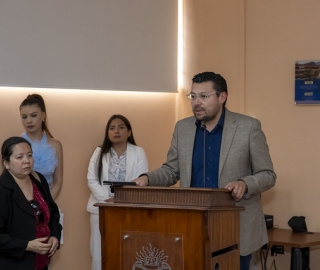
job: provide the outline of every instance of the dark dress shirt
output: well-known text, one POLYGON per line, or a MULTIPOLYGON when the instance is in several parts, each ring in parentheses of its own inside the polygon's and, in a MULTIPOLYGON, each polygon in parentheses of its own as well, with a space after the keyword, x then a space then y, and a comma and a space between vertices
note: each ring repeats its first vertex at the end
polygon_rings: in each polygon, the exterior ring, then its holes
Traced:
POLYGON ((222 136, 224 122, 225 110, 224 110, 215 128, 210 132, 201 126, 201 121, 197 120, 195 124, 197 126, 194 144, 192 162, 192 168, 191 187, 219 188, 218 187, 219 165, 222 136))

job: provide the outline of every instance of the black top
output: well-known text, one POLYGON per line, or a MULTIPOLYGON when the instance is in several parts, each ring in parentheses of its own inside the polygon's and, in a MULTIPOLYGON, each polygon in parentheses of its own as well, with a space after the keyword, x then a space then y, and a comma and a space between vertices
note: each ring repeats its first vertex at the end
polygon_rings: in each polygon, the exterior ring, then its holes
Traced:
MULTIPOLYGON (((35 270, 35 253, 30 251, 26 251, 26 249, 28 242, 36 238, 36 218, 30 204, 10 173, 6 169, 0 177, 0 269, 29 270, 35 270)), ((59 222, 60 215, 58 207, 52 198, 48 184, 44 176, 37 172, 41 181, 40 183, 31 173, 30 176, 31 180, 36 184, 44 199, 47 203, 51 214, 50 220, 48 225, 50 229, 50 235, 56 237, 60 241, 62 227, 59 222)))

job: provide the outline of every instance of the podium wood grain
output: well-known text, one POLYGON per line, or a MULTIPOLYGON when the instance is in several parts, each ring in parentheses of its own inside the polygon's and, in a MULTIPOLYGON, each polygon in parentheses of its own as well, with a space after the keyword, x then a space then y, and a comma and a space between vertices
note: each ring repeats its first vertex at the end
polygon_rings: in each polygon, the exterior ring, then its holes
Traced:
POLYGON ((100 216, 100 228, 102 240, 102 269, 122 270, 133 269, 158 269, 156 268, 130 268, 124 265, 134 265, 135 261, 127 262, 125 258, 134 258, 134 254, 139 254, 139 247, 145 249, 148 244, 156 243, 160 246, 170 242, 170 235, 181 235, 177 241, 181 241, 181 251, 177 248, 169 248, 169 244, 162 249, 164 254, 168 256, 167 264, 171 267, 163 269, 193 270, 195 269, 212 270, 217 263, 220 269, 229 270, 239 269, 239 212, 243 208, 236 207, 228 191, 211 189, 184 189, 160 188, 158 195, 150 196, 149 191, 153 194, 158 193, 156 188, 146 188, 124 187, 115 189, 115 202, 111 203, 98 204, 100 216), (139 233, 148 235, 146 243, 146 237, 141 237, 141 243, 136 244, 138 240, 132 242, 132 250, 123 247, 126 243, 124 237, 131 238, 139 233), (185 205, 181 204, 190 194, 194 201, 199 201, 198 205, 185 205), (170 204, 159 204, 154 199, 162 200, 169 194, 170 204), (136 203, 128 203, 128 197, 136 203), (151 198, 152 204, 148 203, 146 198, 151 198), (201 198, 196 198, 197 192, 201 198), (130 192, 130 196, 123 195, 130 192), (122 193, 118 197, 117 192, 122 193))

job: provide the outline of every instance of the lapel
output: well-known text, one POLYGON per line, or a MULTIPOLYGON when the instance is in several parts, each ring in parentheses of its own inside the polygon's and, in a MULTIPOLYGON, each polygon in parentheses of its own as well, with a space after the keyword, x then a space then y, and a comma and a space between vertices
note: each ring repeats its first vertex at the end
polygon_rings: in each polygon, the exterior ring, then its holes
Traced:
MULTIPOLYGON (((107 181, 108 179, 108 172, 109 168, 108 170, 110 159, 110 150, 107 154, 103 154, 102 162, 102 166, 101 181, 102 184, 102 181, 107 181)), ((98 171, 98 160, 96 164, 97 166, 96 170, 97 169, 98 171)), ((100 150, 101 152, 101 147, 100 150)))
POLYGON ((184 168, 180 168, 180 171, 186 170, 186 180, 188 181, 187 186, 190 186, 191 182, 192 166, 192 158, 193 154, 194 142, 196 131, 195 118, 191 116, 188 120, 187 125, 185 125, 185 129, 183 129, 180 135, 181 136, 185 138, 184 141, 183 154, 185 155, 186 161, 186 167, 184 168))
MULTIPOLYGON (((134 166, 135 162, 134 161, 136 157, 134 154, 134 146, 132 144, 128 143, 127 144, 126 164, 126 181, 131 181, 133 176, 132 172, 136 171, 135 170, 134 166)), ((135 173, 134 174, 135 176, 135 173)))
POLYGON ((33 210, 32 209, 29 204, 28 200, 26 198, 18 185, 9 171, 5 170, 2 175, 2 182, 3 186, 13 191, 13 198, 18 207, 22 209, 24 211, 32 216, 34 216, 33 210))
MULTIPOLYGON (((43 186, 44 181, 46 181, 45 179, 41 179, 39 175, 38 174, 39 179, 36 179, 34 175, 31 172, 30 177, 32 181, 37 187, 41 194, 43 198, 47 203, 48 207, 51 213, 51 206, 49 202, 50 201, 48 195, 48 194, 45 190, 43 186)), ((37 174, 36 171, 35 173, 37 174)))
POLYGON ((233 114, 233 113, 226 109, 225 110, 225 117, 223 130, 221 148, 220 154, 219 171, 219 181, 221 177, 221 173, 223 168, 231 146, 233 138, 237 128, 236 120, 233 114))

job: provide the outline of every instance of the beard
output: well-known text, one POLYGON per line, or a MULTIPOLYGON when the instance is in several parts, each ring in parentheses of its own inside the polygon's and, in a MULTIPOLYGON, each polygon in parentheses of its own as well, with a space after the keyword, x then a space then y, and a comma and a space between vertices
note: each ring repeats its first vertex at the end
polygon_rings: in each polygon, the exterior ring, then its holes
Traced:
POLYGON ((217 116, 219 112, 219 108, 218 108, 214 110, 209 112, 202 107, 200 106, 196 106, 193 108, 193 112, 196 119, 200 121, 204 121, 206 122, 214 120, 217 116), (197 110, 199 110, 199 108, 202 113, 203 111, 203 115, 199 116, 197 116, 197 110))

